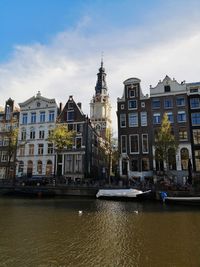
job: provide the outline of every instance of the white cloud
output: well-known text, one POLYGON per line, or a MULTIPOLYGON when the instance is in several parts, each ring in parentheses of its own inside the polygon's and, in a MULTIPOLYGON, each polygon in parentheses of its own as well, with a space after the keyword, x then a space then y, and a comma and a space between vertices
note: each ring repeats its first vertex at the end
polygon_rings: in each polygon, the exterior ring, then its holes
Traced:
POLYGON ((123 81, 130 77, 139 77, 142 81, 142 88, 146 94, 151 83, 154 87, 159 80, 163 79, 166 74, 177 79, 179 81, 185 80, 189 82, 200 80, 200 56, 199 52, 200 40, 199 22, 195 20, 190 24, 184 17, 176 23, 173 19, 170 23, 157 24, 152 26, 151 22, 148 27, 133 29, 115 30, 108 32, 93 35, 85 33, 85 31, 92 21, 89 17, 85 17, 78 25, 77 28, 57 34, 46 45, 38 44, 33 44, 28 46, 18 45, 15 48, 14 53, 8 62, 0 64, 0 92, 1 104, 10 97, 14 99, 17 103, 22 102, 36 94, 39 89, 43 96, 56 99, 65 103, 70 95, 74 96, 75 101, 82 102, 83 111, 89 115, 89 103, 94 93, 94 89, 96 82, 96 76, 100 63, 101 51, 104 51, 105 57, 104 61, 107 74, 107 82, 112 102, 113 112, 114 130, 116 134, 116 105, 117 97, 122 97, 123 87, 123 81))

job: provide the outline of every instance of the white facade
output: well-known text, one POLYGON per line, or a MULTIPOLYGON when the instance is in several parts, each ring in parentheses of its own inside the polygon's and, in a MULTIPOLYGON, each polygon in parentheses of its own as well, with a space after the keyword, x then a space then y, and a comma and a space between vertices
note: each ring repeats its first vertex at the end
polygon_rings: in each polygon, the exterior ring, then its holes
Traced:
POLYGON ((18 141, 17 164, 16 175, 18 176, 25 175, 29 176, 36 175, 45 175, 49 176, 54 174, 54 161, 55 157, 53 145, 48 142, 49 133, 55 126, 57 116, 58 108, 55 99, 49 99, 41 96, 39 91, 38 94, 29 99, 24 102, 19 104, 20 108, 19 129, 18 141))

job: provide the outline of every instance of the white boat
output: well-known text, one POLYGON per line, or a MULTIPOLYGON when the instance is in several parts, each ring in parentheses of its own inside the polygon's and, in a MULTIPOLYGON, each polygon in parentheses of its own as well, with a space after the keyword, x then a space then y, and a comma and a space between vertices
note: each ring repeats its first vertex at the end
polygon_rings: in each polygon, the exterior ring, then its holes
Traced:
POLYGON ((146 195, 150 193, 151 191, 152 190, 144 191, 143 191, 135 189, 101 189, 97 192, 96 197, 99 198, 115 199, 117 198, 126 199, 135 199, 139 197, 140 196, 146 195))

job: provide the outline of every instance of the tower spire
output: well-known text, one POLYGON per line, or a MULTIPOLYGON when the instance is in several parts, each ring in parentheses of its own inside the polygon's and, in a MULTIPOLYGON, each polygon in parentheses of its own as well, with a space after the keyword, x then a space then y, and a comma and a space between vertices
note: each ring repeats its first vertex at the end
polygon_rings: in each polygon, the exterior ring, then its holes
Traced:
POLYGON ((103 60, 104 52, 102 50, 101 55, 101 68, 103 68, 103 60))
POLYGON ((108 92, 107 91, 106 76, 105 69, 103 66, 103 53, 102 51, 101 62, 101 67, 99 69, 99 73, 97 75, 97 80, 95 88, 95 91, 96 95, 104 95, 108 92))

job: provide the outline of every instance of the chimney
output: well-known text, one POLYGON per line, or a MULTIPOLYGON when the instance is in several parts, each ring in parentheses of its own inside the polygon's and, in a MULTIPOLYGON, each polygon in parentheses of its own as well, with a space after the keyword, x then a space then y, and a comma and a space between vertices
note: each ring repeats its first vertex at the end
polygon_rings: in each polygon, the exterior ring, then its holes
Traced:
POLYGON ((63 108, 63 105, 61 101, 59 104, 59 112, 60 114, 63 108))
POLYGON ((82 107, 82 103, 78 102, 77 105, 81 110, 82 107))

